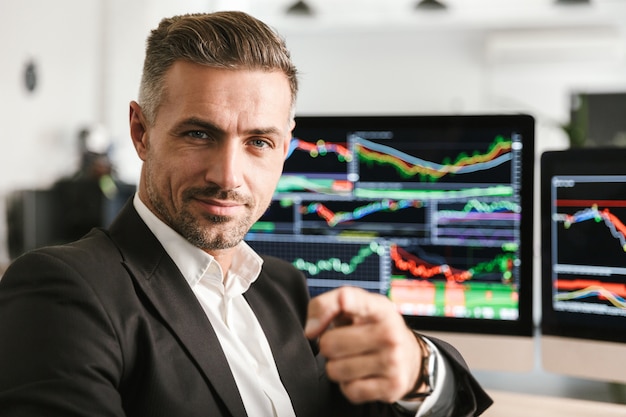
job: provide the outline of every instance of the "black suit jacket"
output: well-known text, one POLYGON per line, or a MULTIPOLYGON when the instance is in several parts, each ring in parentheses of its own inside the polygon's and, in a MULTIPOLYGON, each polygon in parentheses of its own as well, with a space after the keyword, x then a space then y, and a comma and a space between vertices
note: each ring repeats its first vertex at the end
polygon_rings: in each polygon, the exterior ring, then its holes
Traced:
MULTIPOLYGON (((16 259, 0 281, 0 416, 162 416, 166 417, 223 416, 246 416, 245 410, 218 339, 195 296, 174 263, 129 202, 108 230, 95 229, 76 243, 37 250, 16 259)), ((262 272, 245 296, 261 323, 274 355, 278 370, 298 416, 363 415, 393 415, 397 410, 382 403, 355 407, 345 401, 334 384, 326 379, 316 348, 303 335, 308 293, 303 275, 288 263, 266 256, 262 272)), ((482 412, 491 402, 469 373, 455 350, 439 342, 440 348, 448 355, 458 373, 459 387, 457 398, 459 416, 482 412)))

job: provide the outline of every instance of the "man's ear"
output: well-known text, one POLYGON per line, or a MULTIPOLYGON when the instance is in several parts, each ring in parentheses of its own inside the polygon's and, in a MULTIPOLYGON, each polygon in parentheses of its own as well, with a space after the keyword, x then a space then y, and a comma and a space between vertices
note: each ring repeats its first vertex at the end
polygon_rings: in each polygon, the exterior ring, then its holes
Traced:
POLYGON ((141 160, 145 160, 148 144, 147 124, 141 108, 137 102, 131 100, 129 111, 129 117, 130 135, 137 153, 141 160))

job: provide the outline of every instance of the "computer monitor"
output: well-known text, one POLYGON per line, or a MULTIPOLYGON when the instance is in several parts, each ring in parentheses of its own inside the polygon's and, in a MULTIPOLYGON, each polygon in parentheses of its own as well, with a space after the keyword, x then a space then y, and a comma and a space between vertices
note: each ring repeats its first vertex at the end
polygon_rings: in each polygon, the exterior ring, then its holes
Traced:
POLYGON ((626 91, 593 92, 589 91, 575 91, 570 94, 570 121, 566 128, 571 143, 578 146, 589 146, 594 147, 622 146, 626 145, 626 116, 626 91))
POLYGON ((461 115, 455 116, 309 116, 297 118, 289 154, 271 206, 247 236, 248 243, 258 251, 288 260, 306 275, 312 297, 341 285, 357 286, 388 296, 402 313, 410 326, 428 335, 438 336, 454 344, 473 368, 491 370, 530 370, 534 365, 532 334, 532 249, 534 130, 533 118, 526 115, 461 115))
POLYGON ((560 151, 544 152, 541 157, 541 165, 542 295, 541 355, 544 369, 555 373, 591 379, 626 383, 626 307, 626 148, 579 148, 560 151))

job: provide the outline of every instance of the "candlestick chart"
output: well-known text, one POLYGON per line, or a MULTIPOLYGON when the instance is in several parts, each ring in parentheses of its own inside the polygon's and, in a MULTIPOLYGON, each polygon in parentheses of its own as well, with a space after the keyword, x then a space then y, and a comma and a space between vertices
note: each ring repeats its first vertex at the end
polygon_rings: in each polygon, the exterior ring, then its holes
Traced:
POLYGON ((626 224, 626 199, 626 177, 612 176, 603 176, 593 177, 577 176, 565 177, 561 176, 553 182, 554 203, 552 216, 554 269, 553 286, 553 302, 555 310, 626 316, 626 224))
POLYGON ((306 275, 312 296, 342 285, 356 285, 388 296, 404 314, 443 317, 468 317, 485 319, 514 320, 518 318, 520 267, 520 228, 522 212, 520 199, 522 139, 518 132, 493 128, 451 133, 445 129, 390 128, 386 129, 334 129, 312 127, 296 130, 273 201, 265 214, 253 227, 246 240, 256 251, 285 259, 306 275))

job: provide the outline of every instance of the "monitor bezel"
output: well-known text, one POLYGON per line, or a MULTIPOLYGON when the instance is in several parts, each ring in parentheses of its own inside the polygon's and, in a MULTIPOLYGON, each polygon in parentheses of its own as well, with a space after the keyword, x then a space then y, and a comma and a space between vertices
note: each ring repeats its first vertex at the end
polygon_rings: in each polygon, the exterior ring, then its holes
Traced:
POLYGON ((599 148, 573 148, 562 150, 546 151, 541 155, 540 164, 540 180, 541 196, 540 200, 541 248, 541 333, 544 335, 595 341, 626 343, 626 332, 612 331, 608 330, 623 328, 626 323, 626 317, 598 316, 582 313, 558 311, 554 309, 552 301, 552 279, 551 242, 552 237, 551 216, 551 180, 556 175, 625 175, 626 148, 608 147, 599 148), (599 162, 593 165, 591 161, 599 162))

